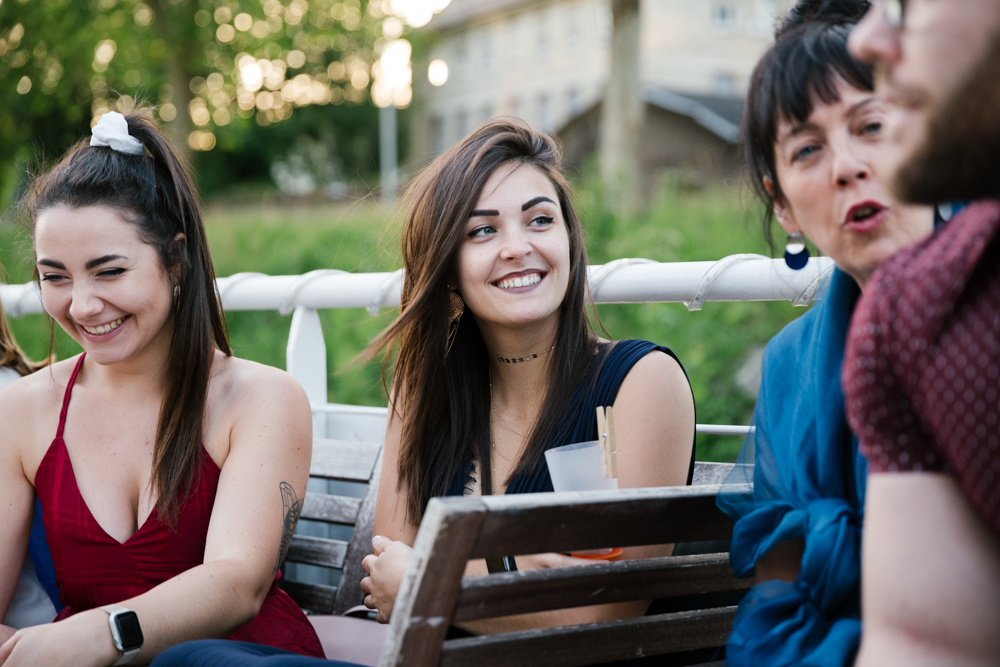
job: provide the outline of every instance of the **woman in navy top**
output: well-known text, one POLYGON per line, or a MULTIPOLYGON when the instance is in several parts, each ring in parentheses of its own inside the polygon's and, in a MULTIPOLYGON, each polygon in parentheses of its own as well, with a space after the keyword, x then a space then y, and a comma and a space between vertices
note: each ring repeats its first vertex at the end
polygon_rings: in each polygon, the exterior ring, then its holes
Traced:
MULTIPOLYGON (((670 350, 644 341, 608 342, 597 337, 587 318, 587 263, 580 224, 572 207, 557 148, 552 139, 512 119, 487 122, 429 166, 415 181, 403 235, 404 281, 400 315, 371 348, 396 351, 390 410, 375 517, 375 554, 364 560, 366 603, 383 623, 388 621, 423 512, 430 497, 454 494, 522 493, 552 490, 543 452, 551 447, 597 439, 595 406, 615 406, 619 488, 681 485, 688 481, 693 457, 694 402, 684 371, 670 350)), ((483 633, 644 615, 649 602, 630 603, 542 613, 469 624, 468 630, 483 633)), ((516 557, 518 569, 562 566, 586 561, 557 554, 516 557)), ((623 559, 669 555, 670 546, 626 548, 623 559)), ((471 561, 467 574, 487 573, 484 561, 471 561)))

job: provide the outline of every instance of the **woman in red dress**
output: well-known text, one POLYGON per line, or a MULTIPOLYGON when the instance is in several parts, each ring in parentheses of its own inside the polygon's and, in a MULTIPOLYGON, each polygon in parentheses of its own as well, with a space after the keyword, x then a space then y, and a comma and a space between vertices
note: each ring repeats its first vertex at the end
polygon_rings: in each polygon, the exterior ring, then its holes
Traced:
POLYGON ((311 415, 305 393, 287 373, 231 356, 197 198, 182 164, 148 113, 104 114, 89 142, 80 142, 54 169, 37 180, 27 198, 39 282, 46 310, 85 352, 0 389, 0 619, 10 602, 27 544, 37 492, 64 608, 55 622, 18 631, 0 625, 0 665, 96 666, 148 662, 167 647, 195 638, 228 637, 322 657, 319 640, 303 613, 277 585, 280 566, 301 508, 311 458, 311 415))

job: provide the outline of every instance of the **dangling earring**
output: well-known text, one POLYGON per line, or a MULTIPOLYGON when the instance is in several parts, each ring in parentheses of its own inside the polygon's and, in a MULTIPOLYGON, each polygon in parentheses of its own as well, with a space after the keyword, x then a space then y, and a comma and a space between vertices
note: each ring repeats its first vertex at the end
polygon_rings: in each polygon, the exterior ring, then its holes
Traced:
POLYGON ((447 358, 457 336, 460 319, 464 311, 464 301, 456 291, 451 291, 449 286, 448 321, 448 332, 445 356, 447 358))
POLYGON ((786 265, 793 270, 802 270, 807 264, 810 257, 809 251, 805 244, 802 232, 790 232, 788 236, 784 258, 786 265))
POLYGON ((174 286, 173 291, 173 295, 174 299, 178 299, 180 292, 180 288, 179 284, 174 286))

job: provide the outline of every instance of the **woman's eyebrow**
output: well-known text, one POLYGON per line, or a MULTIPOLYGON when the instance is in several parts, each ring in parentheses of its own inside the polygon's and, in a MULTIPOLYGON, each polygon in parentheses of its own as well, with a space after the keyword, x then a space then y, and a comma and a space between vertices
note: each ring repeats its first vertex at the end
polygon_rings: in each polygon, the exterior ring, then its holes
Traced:
POLYGON ((89 261, 85 264, 85 268, 89 270, 106 263, 121 259, 128 259, 124 256, 115 254, 110 254, 89 261))
POLYGON ((863 110, 867 107, 872 105, 878 102, 878 98, 871 96, 855 104, 849 108, 846 115, 849 117, 855 116, 858 112, 863 110))
POLYGON ((487 216, 494 217, 499 216, 499 211, 490 209, 482 210, 474 210, 470 213, 470 217, 487 216))
POLYGON ((554 204, 556 203, 548 197, 544 196, 539 196, 530 200, 522 205, 522 211, 526 211, 538 204, 542 202, 548 202, 554 204))
POLYGON ((45 266, 62 270, 66 270, 66 267, 63 263, 53 260, 43 258, 38 260, 36 264, 41 266, 45 266))

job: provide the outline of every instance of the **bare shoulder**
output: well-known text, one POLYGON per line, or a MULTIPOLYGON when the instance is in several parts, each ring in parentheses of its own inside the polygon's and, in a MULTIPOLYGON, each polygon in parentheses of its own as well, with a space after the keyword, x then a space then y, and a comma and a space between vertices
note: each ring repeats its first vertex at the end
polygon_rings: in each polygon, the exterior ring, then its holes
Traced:
POLYGON ((32 374, 18 379, 0 388, 0 423, 5 424, 0 439, 4 439, 8 436, 20 442, 32 442, 49 431, 54 435, 57 426, 59 410, 70 378, 77 361, 75 357, 39 370, 32 374))
POLYGON ((690 386, 681 365, 671 356, 659 350, 653 350, 636 362, 627 374, 619 390, 619 394, 646 394, 650 391, 658 391, 670 393, 679 393, 686 396, 691 396, 690 386))
POLYGON ((0 423, 13 425, 20 424, 28 425, 35 420, 28 417, 40 416, 55 409, 57 415, 70 378, 76 365, 77 356, 51 365, 0 387, 0 423))
POLYGON ((302 402, 308 408, 308 400, 299 382, 287 372, 271 366, 222 354, 217 352, 213 363, 210 392, 219 392, 219 396, 225 403, 263 400, 298 403, 302 402))

